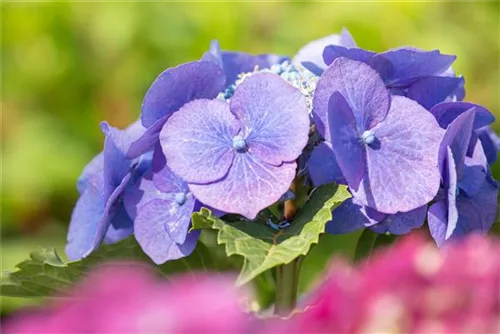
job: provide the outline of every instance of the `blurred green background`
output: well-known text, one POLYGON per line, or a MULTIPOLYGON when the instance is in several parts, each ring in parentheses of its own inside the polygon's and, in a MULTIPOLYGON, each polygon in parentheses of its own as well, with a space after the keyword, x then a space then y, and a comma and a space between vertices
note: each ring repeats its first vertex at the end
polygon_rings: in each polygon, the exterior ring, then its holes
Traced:
MULTIPOLYGON (((218 39, 223 48, 257 53, 272 52, 291 56, 306 42, 339 31, 344 26, 350 30, 360 47, 378 51, 402 45, 411 45, 426 49, 436 49, 459 56, 453 68, 466 77, 467 100, 484 105, 496 114, 500 113, 499 93, 500 89, 500 4, 495 2, 369 3, 214 3, 64 3, 3 3, 2 8, 2 137, 1 249, 2 270, 10 270, 32 250, 42 246, 54 246, 63 254, 65 234, 73 206, 77 198, 76 180, 85 164, 101 149, 103 137, 97 124, 103 119, 118 127, 124 127, 138 117, 143 96, 151 83, 160 72, 169 67, 199 58, 213 39, 218 39)), ((500 177, 500 166, 494 166, 495 174, 500 177)), ((500 131, 500 123, 495 123, 495 129, 500 131)))

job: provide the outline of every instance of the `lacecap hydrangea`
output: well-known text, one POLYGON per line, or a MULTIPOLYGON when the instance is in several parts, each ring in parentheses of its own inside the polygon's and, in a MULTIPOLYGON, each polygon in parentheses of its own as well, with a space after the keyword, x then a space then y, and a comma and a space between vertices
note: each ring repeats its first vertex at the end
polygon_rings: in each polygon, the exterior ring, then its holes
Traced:
POLYGON ((496 217, 498 188, 488 166, 496 160, 500 140, 489 127, 495 118, 486 108, 464 100, 464 77, 455 75, 452 66, 455 56, 412 48, 398 48, 379 53, 359 48, 347 30, 343 29, 341 34, 328 36, 304 45, 293 58, 270 54, 251 55, 246 53, 221 50, 218 42, 214 41, 200 59, 165 70, 156 79, 146 93, 139 120, 125 130, 118 130, 103 122, 102 127, 105 137, 104 150, 86 166, 77 185, 81 195, 74 210, 68 235, 67 255, 71 260, 86 257, 103 242, 113 243, 133 234, 145 252, 157 263, 188 256, 196 247, 199 231, 190 231, 192 213, 206 206, 216 215, 238 214, 250 224, 260 223, 257 213, 289 197, 292 181, 306 193, 323 184, 334 182, 347 185, 352 197, 335 209, 326 229, 329 233, 347 233, 364 227, 379 233, 405 234, 424 225, 427 217, 430 232, 438 245, 472 232, 487 232, 496 217))

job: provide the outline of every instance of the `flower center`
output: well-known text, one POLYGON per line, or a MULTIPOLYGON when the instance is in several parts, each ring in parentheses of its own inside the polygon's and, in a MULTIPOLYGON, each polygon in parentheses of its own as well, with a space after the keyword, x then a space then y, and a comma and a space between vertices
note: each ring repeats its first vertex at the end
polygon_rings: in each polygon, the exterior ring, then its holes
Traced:
POLYGON ((247 148, 247 144, 244 138, 238 135, 233 138, 233 142, 232 146, 238 153, 242 153, 246 152, 247 148))
POLYGON ((363 132, 362 137, 363 142, 367 144, 368 145, 373 144, 376 138, 374 133, 370 130, 367 130, 363 132))
POLYGON ((176 193, 174 198, 176 203, 180 206, 181 206, 186 202, 187 198, 186 194, 182 192, 180 193, 176 193))

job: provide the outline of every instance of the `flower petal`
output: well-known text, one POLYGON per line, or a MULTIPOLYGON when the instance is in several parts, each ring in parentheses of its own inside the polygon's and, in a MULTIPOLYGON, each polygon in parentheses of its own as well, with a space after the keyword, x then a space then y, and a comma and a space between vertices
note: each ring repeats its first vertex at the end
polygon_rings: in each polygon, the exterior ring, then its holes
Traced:
POLYGON ((477 130, 477 134, 480 141, 482 145, 489 164, 493 164, 497 159, 498 151, 500 147, 500 139, 494 131, 488 126, 481 128, 477 130))
POLYGON ((277 201, 288 189, 295 175, 296 167, 296 163, 284 163, 278 167, 267 164, 260 161, 250 154, 242 153, 236 155, 233 163, 227 175, 222 179, 216 182, 202 185, 194 184, 189 184, 190 189, 196 198, 205 204, 228 213, 238 213, 250 219, 255 218, 258 212, 277 201))
POLYGON ((308 171, 313 183, 316 187, 333 182, 345 184, 345 180, 339 167, 335 155, 332 150, 331 144, 327 142, 324 142, 315 147, 308 161, 308 171))
POLYGON ((185 203, 186 207, 179 210, 179 207, 174 200, 160 199, 154 199, 140 209, 135 220, 135 237, 145 253, 157 264, 161 264, 167 261, 184 257, 190 254, 194 250, 199 235, 199 231, 195 231, 187 234, 185 241, 181 244, 176 243, 166 229, 167 224, 175 225, 186 229, 183 233, 187 233, 188 226, 191 220, 191 214, 194 204, 194 200, 189 203, 185 203))
POLYGON ((445 199, 440 201, 436 202, 429 207, 427 218, 429 227, 430 234, 435 241, 438 247, 440 247, 444 244, 445 240, 445 236, 447 227, 447 205, 445 199))
POLYGON ((421 79, 409 87, 406 97, 416 101, 429 111, 430 109, 439 103, 446 101, 447 98, 452 96, 457 89, 461 87, 464 83, 463 77, 428 76, 421 79))
POLYGON ((129 216, 123 204, 119 204, 117 208, 110 225, 105 235, 104 243, 111 244, 116 243, 124 239, 133 234, 133 220, 129 216))
POLYGON ((104 156, 102 152, 101 152, 92 159, 84 168, 78 180, 77 184, 77 188, 80 195, 84 192, 86 188, 89 181, 96 175, 102 175, 104 167, 104 156))
POLYGON ((356 121, 352 111, 344 97, 338 92, 334 92, 329 101, 329 112, 328 116, 331 141, 331 146, 337 161, 339 167, 347 183, 352 189, 357 190, 366 170, 366 148, 362 141, 358 132, 356 121))
POLYGON ((373 224, 373 223, 365 214, 360 205, 354 204, 351 197, 345 201, 333 211, 332 217, 332 221, 328 222, 325 229, 327 233, 334 234, 344 234, 349 233, 373 224))
POLYGON ((420 78, 441 73, 447 70, 455 60, 456 56, 441 54, 438 50, 428 51, 423 51, 412 48, 400 48, 390 50, 376 55, 372 60, 371 65, 381 76, 386 84, 391 87, 406 86, 414 82, 420 78))
POLYGON ((211 62, 205 61, 194 61, 168 69, 160 74, 153 83, 146 94, 142 105, 141 120, 144 127, 149 128, 156 122, 163 117, 171 115, 186 103, 195 99, 214 98, 225 88, 225 77, 220 67, 211 62))
POLYGON ((445 184, 447 188, 447 204, 448 208, 447 215, 447 223, 445 236, 445 240, 450 238, 457 225, 458 218, 458 214, 456 202, 457 192, 457 171, 453 154, 451 147, 447 147, 446 170, 445 184))
POLYGON ((324 70, 327 66, 323 60, 323 52, 325 48, 330 45, 337 45, 345 47, 352 48, 356 47, 356 43, 355 43, 353 38, 347 29, 343 28, 341 34, 333 34, 310 42, 305 45, 297 52, 292 61, 292 63, 296 66, 305 62, 307 63, 311 63, 318 67, 319 69, 324 70))
POLYGON ((447 150, 449 146, 453 154, 454 162, 457 169, 458 179, 462 179, 462 172, 466 155, 468 150, 473 128, 473 123, 475 116, 475 109, 473 108, 458 116, 447 128, 441 143, 439 154, 439 163, 440 169, 445 174, 444 165, 447 154, 447 150))
POLYGON ((430 111, 436 118, 438 122, 441 127, 446 129, 458 116, 471 109, 474 108, 476 113, 475 115, 473 128, 478 129, 494 122, 495 118, 493 114, 485 108, 479 105, 473 103, 467 102, 443 102, 433 107, 430 111))
POLYGON ((408 212, 400 212, 395 214, 389 215, 379 223, 374 225, 369 228, 378 234, 383 234, 388 232, 395 235, 401 235, 408 234, 411 230, 416 229, 422 227, 425 221, 427 210, 427 206, 425 205, 418 208, 408 212))
POLYGON ((317 130, 327 141, 331 141, 330 132, 328 128, 328 103, 332 94, 337 91, 345 98, 351 108, 357 122, 359 132, 361 133, 366 130, 370 129, 378 123, 385 119, 390 105, 390 101, 389 94, 383 82, 378 74, 366 64, 344 58, 338 58, 327 68, 319 80, 316 89, 313 99, 313 115, 317 130))
POLYGON ((279 75, 268 73, 258 73, 244 80, 237 88, 230 102, 231 112, 242 122, 242 131, 249 147, 249 152, 264 162, 278 166, 283 162, 295 161, 307 143, 310 124, 306 99, 299 90, 286 82, 279 75))
POLYGON ((361 183, 360 190, 353 194, 356 203, 371 207, 379 212, 388 213, 406 212, 424 205, 431 201, 437 193, 440 182, 440 172, 438 168, 438 152, 443 133, 433 116, 416 102, 401 96, 393 96, 389 113, 384 121, 375 126, 372 130, 376 138, 380 141, 380 145, 373 147, 367 147, 367 171, 361 183))
POLYGON ((325 64, 328 65, 332 64, 334 60, 341 57, 365 63, 368 63, 375 54, 375 53, 370 51, 359 48, 350 48, 337 45, 330 45, 325 47, 323 53, 323 59, 325 64))
POLYGON ((185 105, 167 121, 160 134, 160 140, 168 165, 174 173, 187 182, 206 183, 218 180, 225 176, 232 163, 235 152, 232 146, 234 137, 238 132, 239 128, 235 116, 230 112, 228 103, 217 100, 195 100, 185 105))

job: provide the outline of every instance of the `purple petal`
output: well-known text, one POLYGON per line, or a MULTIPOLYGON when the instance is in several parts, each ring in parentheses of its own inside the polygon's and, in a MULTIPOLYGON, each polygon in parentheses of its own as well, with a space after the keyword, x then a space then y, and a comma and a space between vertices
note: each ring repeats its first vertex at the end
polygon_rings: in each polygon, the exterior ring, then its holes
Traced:
POLYGON ((363 208, 358 205, 353 203, 352 198, 350 198, 345 201, 333 211, 332 220, 326 226, 326 232, 332 234, 342 234, 349 233, 373 224, 371 220, 366 217, 365 213, 361 209, 363 208))
POLYGON ((441 54, 438 50, 430 51, 422 51, 411 48, 399 48, 377 54, 372 60, 371 65, 381 76, 386 84, 391 87, 408 85, 423 77, 438 74, 443 72, 450 67, 456 58, 455 56, 441 54))
POLYGON ((458 219, 458 214, 456 202, 457 192, 457 172, 454 158, 451 147, 447 147, 446 170, 447 174, 445 178, 446 182, 445 183, 447 187, 447 204, 448 208, 447 215, 447 223, 445 235, 445 240, 450 238, 457 225, 458 219))
POLYGON ((123 200, 124 206, 127 212, 131 219, 135 220, 138 210, 145 205, 155 199, 169 198, 170 196, 158 190, 155 185, 152 179, 153 175, 151 171, 148 171, 145 175, 130 186, 126 188, 123 196, 123 200))
POLYGON ((335 182, 344 184, 345 181, 341 171, 331 147, 331 143, 326 142, 321 143, 314 149, 308 162, 308 171, 314 185, 317 187, 324 184, 335 182))
POLYGON ((199 235, 199 231, 195 231, 188 234, 184 242, 180 244, 175 242, 167 230, 167 225, 174 225, 178 227, 180 232, 186 235, 191 219, 191 214, 194 204, 194 200, 187 202, 181 207, 173 200, 159 199, 154 199, 139 209, 135 222, 135 237, 145 253, 157 264, 161 264, 167 261, 184 257, 190 254, 194 250, 199 235))
POLYGON ((366 147, 360 139, 355 118, 352 111, 344 97, 338 92, 334 92, 329 101, 329 112, 328 116, 331 141, 331 146, 342 174, 350 187, 355 190, 357 190, 366 170, 366 147))
POLYGON ((488 126, 481 128, 477 130, 478 137, 482 145, 489 164, 493 164, 497 159, 498 151, 500 147, 500 139, 492 129, 488 126))
POLYGON ((164 193, 172 193, 187 192, 188 190, 187 184, 173 173, 166 163, 166 159, 164 155, 161 146, 158 142, 155 148, 152 165, 153 179, 154 184, 157 189, 164 193))
POLYGON ((329 45, 340 45, 345 47, 352 48, 356 47, 356 43, 351 35, 347 30, 348 29, 343 28, 341 34, 333 34, 310 42, 305 45, 297 52, 292 61, 293 65, 298 65, 304 63, 311 63, 318 67, 319 69, 324 70, 327 66, 323 60, 323 50, 329 45))
POLYGON ((453 77, 429 76, 422 79, 411 85, 406 96, 416 101, 428 110, 439 103, 444 102, 447 98, 452 96, 457 89, 464 84, 464 79, 461 77, 453 77))
POLYGON ((469 196, 474 196, 481 188, 483 183, 486 182, 486 173, 482 166, 465 166, 463 170, 463 174, 461 178, 458 183, 458 187, 462 190, 469 196))
POLYGON ((288 189, 295 175, 296 167, 296 163, 284 163, 278 167, 261 162, 255 157, 247 153, 240 153, 235 156, 233 164, 228 173, 223 179, 213 183, 201 185, 195 184, 189 184, 190 189, 198 200, 210 206, 228 213, 238 213, 250 219, 255 218, 258 212, 277 201, 288 189))
POLYGON ((386 118, 390 103, 389 94, 383 82, 377 73, 367 65, 362 63, 342 58, 337 58, 325 71, 319 80, 316 89, 313 100, 313 111, 314 121, 319 132, 327 141, 331 141, 330 132, 328 128, 328 103, 332 94, 337 91, 346 99, 350 106, 357 122, 359 131, 362 132, 371 128, 386 118))
POLYGON ((438 247, 440 247, 444 244, 445 240, 445 236, 447 227, 447 205, 445 200, 444 200, 433 203, 429 208, 427 217, 428 221, 429 229, 431 235, 435 241, 438 247))
POLYGON ((468 232, 477 231, 486 234, 491 228, 496 219, 498 207, 497 199, 498 197, 498 188, 488 182, 484 182, 482 187, 473 197, 465 196, 459 196, 457 199, 457 207, 459 214, 457 229, 468 232))
POLYGON ((118 207, 109 227, 105 235, 104 243, 109 244, 116 243, 124 239, 133 234, 133 221, 127 213, 123 204, 120 204, 118 207))
POLYGON ((436 118, 439 124, 442 128, 446 128, 460 115, 473 108, 476 113, 474 120, 474 129, 478 129, 492 123, 495 119, 492 113, 485 108, 479 105, 473 103, 465 102, 443 102, 433 107, 430 111, 436 118))
POLYGON ((74 260, 80 259, 87 256, 98 247, 103 240, 108 229, 116 213, 122 195, 131 179, 131 175, 129 172, 123 179, 119 186, 112 192, 107 201, 104 200, 104 183, 102 177, 96 177, 90 182, 74 208, 68 233, 68 243, 66 247, 66 252, 69 259, 74 260))
POLYGON ((87 186, 91 179, 97 175, 103 175, 104 163, 104 156, 102 152, 97 155, 85 166, 83 171, 78 180, 77 184, 77 188, 80 195, 84 192, 87 186))
POLYGON ((325 47, 323 53, 323 60, 326 65, 332 64, 336 59, 341 57, 360 62, 368 63, 376 53, 359 48, 349 48, 337 45, 330 45, 325 47))
POLYGON ((439 154, 439 162, 440 170, 444 171, 444 162, 447 156, 447 150, 449 146, 453 154, 454 162, 457 168, 458 176, 459 180, 462 176, 462 171, 466 154, 468 150, 473 128, 473 123, 475 115, 475 110, 473 108, 458 116, 447 128, 441 143, 439 154))
POLYGON ((377 233, 383 234, 388 232, 395 235, 401 235, 408 234, 411 230, 419 228, 423 226, 425 219, 427 211, 427 206, 425 205, 423 206, 408 212, 402 212, 391 215, 387 215, 385 219, 384 219, 379 223, 369 228, 377 233))
POLYGON ((160 132, 160 141, 169 166, 175 174, 187 182, 202 183, 212 182, 220 179, 225 176, 234 159, 233 139, 238 132, 239 127, 234 116, 230 111, 227 102, 217 100, 196 100, 187 104, 171 117, 160 132))
POLYGON ((372 131, 380 144, 373 147, 367 147, 367 172, 361 183, 359 191, 354 194, 355 202, 362 205, 371 207, 380 212, 389 213, 406 212, 424 205, 431 201, 437 193, 440 182, 440 172, 438 168, 438 152, 443 133, 433 116, 416 102, 401 96, 393 96, 390 110, 385 120, 374 127, 372 131))
POLYGON ((143 154, 152 150, 159 139, 159 135, 161 130, 168 119, 171 115, 169 114, 159 119, 152 125, 138 138, 132 142, 127 153, 127 157, 130 159, 136 158, 143 154))
POLYGON ((142 123, 146 128, 150 127, 161 118, 171 115, 186 103, 195 99, 208 98, 208 99, 215 98, 225 87, 225 77, 220 67, 211 62, 205 61, 196 61, 177 66, 169 69, 161 73, 153 83, 146 94, 142 106, 141 119, 142 123))
POLYGON ((260 160, 277 166, 284 162, 294 161, 301 153, 307 143, 310 124, 306 99, 297 88, 293 87, 276 74, 260 73, 247 78, 239 85, 230 102, 231 112, 242 122, 242 134, 245 138, 250 152, 260 160))

